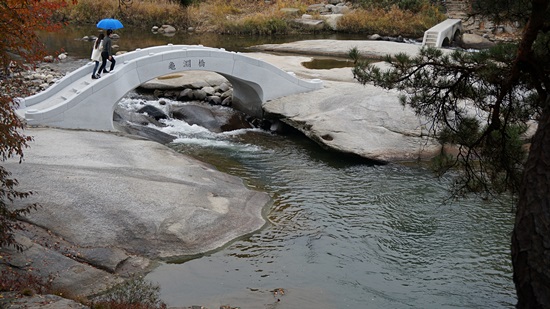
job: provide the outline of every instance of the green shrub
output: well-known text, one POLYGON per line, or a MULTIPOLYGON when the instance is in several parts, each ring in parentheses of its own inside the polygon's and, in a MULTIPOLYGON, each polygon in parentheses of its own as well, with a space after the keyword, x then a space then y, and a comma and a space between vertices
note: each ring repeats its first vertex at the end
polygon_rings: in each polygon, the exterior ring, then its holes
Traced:
POLYGON ((91 307, 94 309, 159 309, 166 308, 166 305, 161 301, 159 296, 160 292, 160 286, 147 281, 142 276, 135 276, 118 285, 115 286, 93 303, 91 307))

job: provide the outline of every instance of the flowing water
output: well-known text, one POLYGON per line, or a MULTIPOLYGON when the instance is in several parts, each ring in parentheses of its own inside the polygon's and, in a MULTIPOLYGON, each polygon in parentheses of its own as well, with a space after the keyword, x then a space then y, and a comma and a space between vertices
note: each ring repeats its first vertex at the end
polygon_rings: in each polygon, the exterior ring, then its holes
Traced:
MULTIPOLYGON (((163 263, 146 278, 160 284, 163 301, 172 306, 203 305, 213 309, 225 304, 249 308, 512 308, 515 301, 509 253, 512 218, 511 206, 473 199, 445 203, 449 179, 438 180, 422 165, 377 165, 326 151, 302 136, 279 136, 257 130, 250 130, 218 134, 173 119, 167 128, 159 129, 179 137, 172 147, 178 151, 212 164, 222 171, 241 177, 251 188, 268 192, 275 202, 266 211, 267 224, 261 231, 237 240, 220 250, 179 263, 163 263), (283 288, 284 295, 273 293, 283 288)), ((141 106, 142 100, 125 99, 119 104, 126 107, 141 106)))
MULTIPOLYGON (((163 263, 145 278, 160 284, 162 299, 170 306, 202 305, 214 309, 226 304, 244 308, 513 308, 515 297, 510 260, 510 234, 513 224, 512 205, 471 198, 444 203, 450 179, 436 180, 425 166, 414 164, 376 165, 323 150, 305 137, 296 135, 279 136, 257 130, 246 130, 230 133, 213 134, 205 129, 178 121, 170 121, 164 131, 179 136, 172 147, 178 151, 212 164, 222 171, 238 176, 253 189, 268 192, 274 201, 264 212, 269 224, 259 231, 241 238, 214 252, 175 263, 163 263)), ((119 104, 131 109, 144 100, 125 98, 119 104)))

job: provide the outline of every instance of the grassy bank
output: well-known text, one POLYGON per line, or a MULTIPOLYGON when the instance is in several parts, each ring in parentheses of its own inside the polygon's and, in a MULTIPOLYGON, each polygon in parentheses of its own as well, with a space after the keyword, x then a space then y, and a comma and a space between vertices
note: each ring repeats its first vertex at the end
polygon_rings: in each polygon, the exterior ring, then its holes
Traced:
MULTIPOLYGON (((155 25, 170 24, 179 29, 193 28, 199 32, 212 32, 234 34, 257 34, 261 35, 299 33, 307 32, 308 30, 295 26, 291 21, 305 14, 312 14, 314 18, 320 17, 306 10, 309 5, 322 2, 318 0, 281 0, 273 1, 227 0, 179 1, 173 0, 133 0, 127 5, 120 5, 119 0, 78 0, 78 4, 70 5, 63 13, 64 18, 74 24, 93 24, 103 18, 112 17, 120 19, 128 26, 141 27, 147 29, 155 25), (294 13, 290 14, 283 11, 286 7, 296 9, 294 13)), ((394 36, 401 35, 409 37, 419 37, 430 27, 446 18, 440 9, 426 0, 410 0, 406 3, 415 2, 414 6, 400 6, 398 1, 389 2, 382 6, 363 1, 354 1, 352 10, 341 19, 338 26, 340 32, 374 34, 394 36)), ((333 31, 326 27, 325 31, 333 31)))

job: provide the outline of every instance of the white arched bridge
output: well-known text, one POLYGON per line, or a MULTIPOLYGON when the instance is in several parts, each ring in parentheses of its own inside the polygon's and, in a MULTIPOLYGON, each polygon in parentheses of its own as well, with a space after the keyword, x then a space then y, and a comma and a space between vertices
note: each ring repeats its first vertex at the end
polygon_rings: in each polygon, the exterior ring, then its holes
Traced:
POLYGON ((463 31, 461 19, 447 19, 429 29, 425 31, 422 46, 445 47, 450 46, 454 42, 458 42, 463 31))
POLYGON ((25 98, 18 98, 19 104, 18 115, 26 120, 28 125, 40 125, 65 128, 113 131, 113 115, 116 103, 130 91, 151 79, 175 72, 197 70, 216 72, 225 77, 233 85, 233 106, 238 109, 252 116, 261 117, 263 113, 262 104, 273 99, 293 94, 311 91, 322 88, 324 84, 319 80, 303 80, 266 62, 238 53, 226 51, 222 49, 191 45, 170 45, 138 49, 137 50, 116 56, 116 67, 112 73, 102 75, 101 79, 91 79, 93 66, 92 62, 70 73, 42 92, 25 98))

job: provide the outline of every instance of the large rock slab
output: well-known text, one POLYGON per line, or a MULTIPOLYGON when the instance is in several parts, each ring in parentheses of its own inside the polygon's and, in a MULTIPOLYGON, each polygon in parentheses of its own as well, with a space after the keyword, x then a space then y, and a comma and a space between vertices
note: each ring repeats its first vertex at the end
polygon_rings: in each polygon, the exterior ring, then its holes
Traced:
MULTIPOLYGON (((58 242, 48 241, 49 245, 44 245, 35 239, 33 240, 17 233, 16 240, 24 249, 18 253, 13 247, 8 247, 0 249, 0 269, 2 271, 8 267, 13 267, 11 271, 21 273, 22 278, 25 278, 24 272, 32 272, 36 276, 41 278, 42 282, 47 282, 51 285, 50 289, 64 293, 76 297, 83 297, 101 292, 122 281, 120 277, 108 272, 94 267, 86 263, 82 263, 77 261, 67 252, 62 253, 57 247, 58 242)), ((6 274, 10 274, 9 270, 6 274)))
POLYGON ((417 117, 412 110, 403 107, 400 103, 396 92, 390 92, 374 86, 363 86, 358 84, 342 82, 325 82, 325 88, 317 91, 289 96, 268 102, 263 106, 266 112, 280 118, 326 148, 363 157, 380 162, 407 161, 430 158, 439 152, 440 146, 434 141, 427 139, 427 122, 417 117))
POLYGON ((381 58, 387 55, 394 55, 401 52, 411 55, 417 54, 422 46, 418 44, 409 44, 386 41, 352 40, 306 40, 279 44, 266 44, 253 46, 249 49, 256 51, 274 52, 283 53, 298 53, 304 55, 317 55, 339 57, 347 58, 350 49, 357 47, 360 53, 363 57, 376 58, 381 58))
POLYGON ((265 223, 261 211, 271 200, 266 193, 249 190, 240 179, 220 172, 208 165, 178 153, 165 146, 149 141, 110 133, 42 128, 35 128, 25 131, 27 135, 34 136, 34 140, 25 152, 25 161, 21 164, 11 160, 4 165, 20 183, 19 190, 33 190, 35 194, 21 203, 39 203, 43 207, 27 216, 30 222, 49 230, 66 240, 81 247, 99 248, 114 247, 122 249, 129 253, 150 258, 164 258, 197 254, 215 249, 238 237, 260 229, 265 223))
MULTIPOLYGON (((363 86, 353 79, 351 68, 338 68, 326 70, 307 69, 301 64, 312 57, 271 55, 260 53, 249 55, 259 58, 303 78, 317 78, 324 81, 324 89, 280 98, 264 103, 263 107, 266 114, 280 119, 301 131, 307 136, 326 148, 383 162, 406 161, 431 158, 439 152, 440 148, 438 143, 427 138, 429 122, 416 116, 410 108, 403 107, 399 101, 399 93, 370 85, 363 86)), ((389 42, 383 42, 378 46, 377 41, 344 41, 316 40, 281 44, 283 48, 276 50, 302 54, 310 46, 309 53, 313 54, 318 50, 323 50, 321 56, 331 55, 336 56, 344 54, 347 49, 358 45, 362 52, 379 55, 387 53, 395 54, 401 52, 414 55, 418 52, 420 47, 412 44, 389 42), (331 46, 326 51, 322 46, 331 46)))

